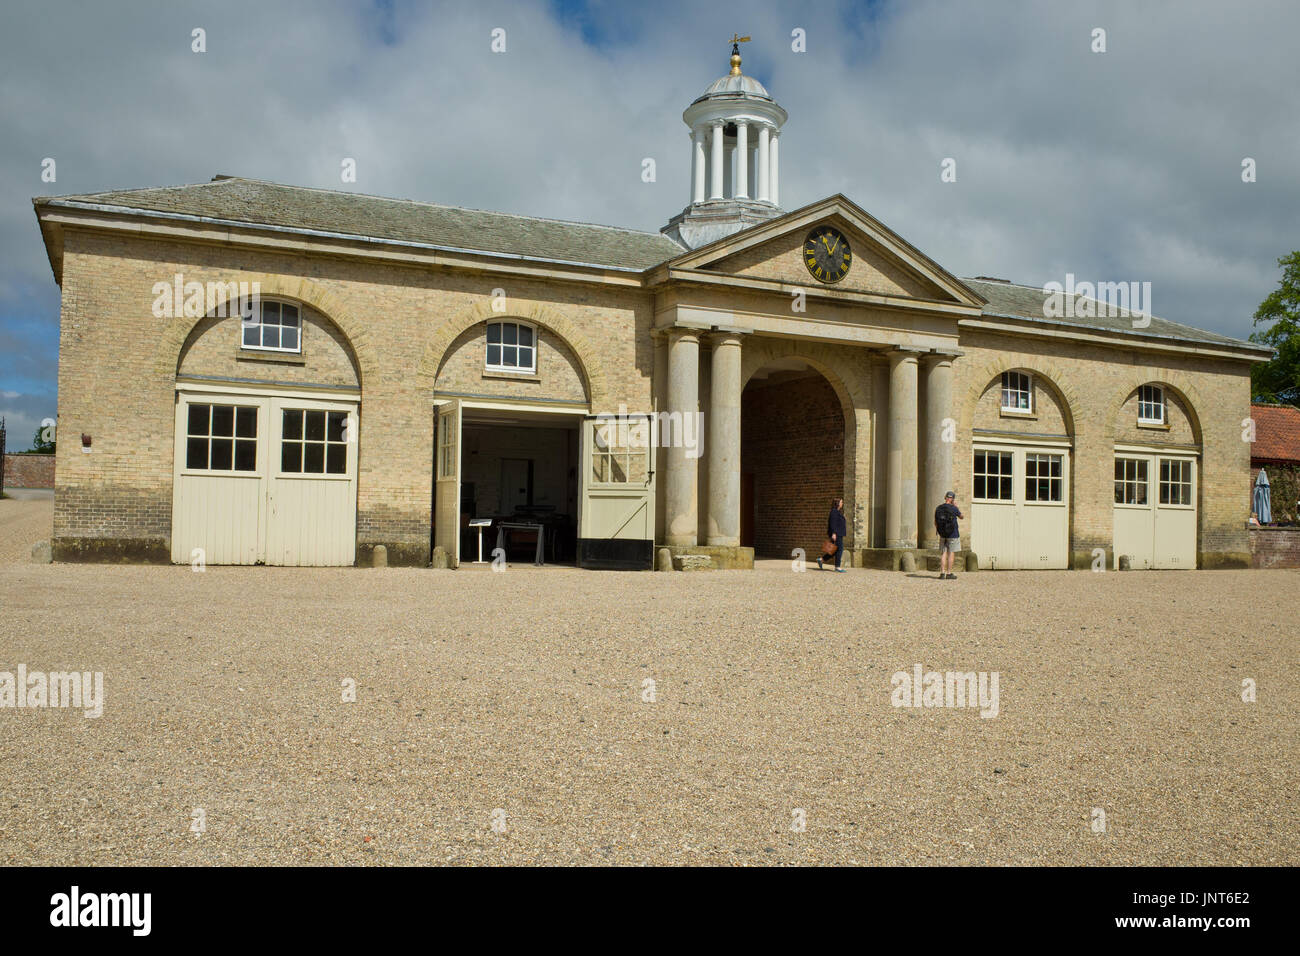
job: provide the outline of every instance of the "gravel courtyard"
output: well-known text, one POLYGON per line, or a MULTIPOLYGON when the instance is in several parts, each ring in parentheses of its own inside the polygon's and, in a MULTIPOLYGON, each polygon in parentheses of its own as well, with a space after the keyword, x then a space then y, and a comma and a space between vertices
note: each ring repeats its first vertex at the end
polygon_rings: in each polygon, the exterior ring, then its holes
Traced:
POLYGON ((1300 814, 1296 813, 1299 572, 976 573, 951 582, 887 572, 795 573, 782 561, 748 572, 637 574, 525 568, 456 571, 30 565, 15 541, 48 524, 27 502, 0 501, 0 671, 103 671, 104 715, 88 720, 78 709, 0 709, 0 864, 472 864, 487 863, 848 864, 1300 864, 1300 814), (892 707, 891 674, 923 669, 998 672, 999 715, 984 720, 976 709, 892 707), (1242 702, 1243 679, 1257 681, 1258 701, 1242 702), (1092 832, 1093 808, 1105 810, 1105 833, 1092 832), (342 701, 344 680, 356 681, 356 702, 342 701), (190 832, 198 809, 206 830, 190 832))

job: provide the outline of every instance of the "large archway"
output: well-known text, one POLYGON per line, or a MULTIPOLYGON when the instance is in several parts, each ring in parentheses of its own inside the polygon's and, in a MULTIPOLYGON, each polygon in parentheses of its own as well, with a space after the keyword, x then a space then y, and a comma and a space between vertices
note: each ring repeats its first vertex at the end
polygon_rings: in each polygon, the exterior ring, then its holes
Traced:
POLYGON ((825 534, 829 504, 832 496, 852 497, 845 466, 846 419, 842 399, 828 379, 805 360, 789 357, 771 360, 751 375, 742 393, 741 500, 741 545, 754 547, 756 557, 788 558, 796 547, 815 557, 825 534))

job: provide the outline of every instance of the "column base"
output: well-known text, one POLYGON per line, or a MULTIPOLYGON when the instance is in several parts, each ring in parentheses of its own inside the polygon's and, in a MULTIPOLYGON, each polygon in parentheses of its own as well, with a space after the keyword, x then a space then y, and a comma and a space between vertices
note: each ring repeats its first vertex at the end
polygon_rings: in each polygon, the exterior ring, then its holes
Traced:
POLYGON ((754 566, 754 551, 753 547, 727 546, 678 546, 668 543, 667 547, 671 554, 674 569, 679 569, 683 556, 703 557, 708 559, 708 567, 700 567, 700 562, 688 560, 685 564, 697 566, 692 569, 709 570, 752 570, 754 566))
POLYGON ((893 571, 901 570, 903 555, 909 554, 913 556, 918 567, 922 567, 930 554, 937 555, 937 551, 930 552, 923 548, 909 547, 894 548, 877 548, 855 549, 851 552, 853 567, 871 569, 893 571))

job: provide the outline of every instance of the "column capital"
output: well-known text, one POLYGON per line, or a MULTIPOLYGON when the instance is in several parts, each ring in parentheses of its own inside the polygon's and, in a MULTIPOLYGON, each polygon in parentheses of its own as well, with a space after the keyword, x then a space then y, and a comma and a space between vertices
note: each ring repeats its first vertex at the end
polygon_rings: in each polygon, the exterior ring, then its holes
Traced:
POLYGON ((963 350, 957 349, 935 348, 928 351, 928 357, 935 360, 951 360, 966 354, 963 350))
POLYGON ((907 361, 917 362, 923 354, 927 354, 924 349, 898 345, 886 353, 892 366, 907 361))
POLYGON ((731 326, 718 325, 713 327, 713 336, 715 339, 730 338, 740 338, 744 336, 752 334, 754 330, 750 328, 731 326))
POLYGON ((710 327, 707 325, 687 323, 683 322, 669 327, 663 330, 665 335, 672 341, 684 339, 693 339, 698 341, 703 333, 709 332, 710 327))

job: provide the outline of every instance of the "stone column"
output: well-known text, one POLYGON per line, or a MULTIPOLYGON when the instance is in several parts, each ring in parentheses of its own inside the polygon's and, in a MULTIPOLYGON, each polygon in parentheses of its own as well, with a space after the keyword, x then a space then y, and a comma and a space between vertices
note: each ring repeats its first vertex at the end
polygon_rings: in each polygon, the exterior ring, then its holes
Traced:
POLYGON ((769 178, 769 187, 770 201, 775 205, 779 205, 779 130, 773 130, 770 137, 769 178))
POLYGON ((737 121, 736 148, 737 161, 736 174, 736 184, 734 197, 740 199, 748 198, 748 162, 749 156, 747 131, 749 125, 744 121, 737 121))
POLYGON ((712 139, 710 152, 711 170, 711 181, 709 198, 715 200, 723 198, 724 129, 722 124, 720 120, 712 125, 712 139))
MULTIPOLYGON (((688 457, 685 445, 679 433, 672 436, 674 440, 666 451, 665 499, 666 517, 666 544, 675 547, 691 547, 697 544, 698 520, 696 459, 688 457)), ((698 408, 699 334, 695 329, 671 328, 669 334, 668 412, 677 417, 678 423, 684 423, 686 416, 696 414, 698 408)), ((667 437, 661 428, 661 438, 667 437)))
POLYGON ((757 154, 757 199, 764 201, 770 201, 770 175, 769 171, 770 135, 769 127, 765 124, 759 127, 757 154))
POLYGON ((887 480, 886 546, 890 548, 915 548, 917 544, 917 475, 918 469, 917 390, 919 351, 899 347, 890 353, 888 455, 887 480))
POLYGON ((954 354, 947 352, 935 352, 927 357, 925 381, 925 437, 924 450, 925 497, 919 504, 918 520, 923 548, 938 548, 939 542, 932 518, 934 509, 943 501, 943 495, 951 489, 953 452, 956 435, 955 422, 950 430, 943 422, 953 418, 952 403, 953 366, 954 354))
POLYGON ((739 331, 719 329, 713 340, 709 441, 707 452, 709 486, 707 545, 737 547, 740 541, 741 368, 741 337, 739 331))
POLYGON ((703 127, 698 127, 692 133, 692 147, 693 151, 692 164, 692 203, 702 203, 705 198, 706 165, 705 156, 705 135, 703 127))

